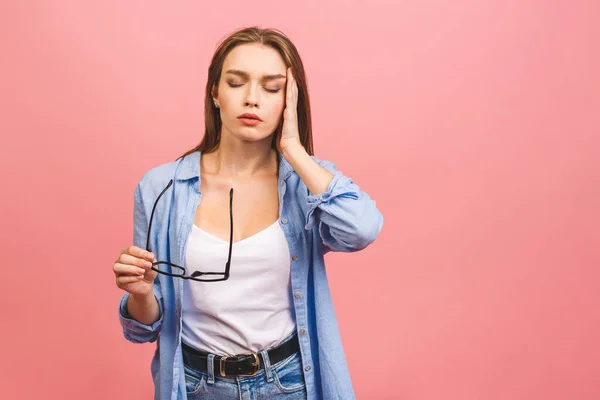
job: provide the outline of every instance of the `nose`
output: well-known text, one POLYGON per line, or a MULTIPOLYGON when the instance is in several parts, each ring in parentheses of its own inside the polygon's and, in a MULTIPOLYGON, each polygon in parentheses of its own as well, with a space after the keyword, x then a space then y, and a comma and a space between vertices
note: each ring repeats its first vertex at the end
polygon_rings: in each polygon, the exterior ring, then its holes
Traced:
POLYGON ((245 106, 258 107, 257 92, 256 88, 252 85, 248 85, 248 90, 246 94, 245 102, 245 106))

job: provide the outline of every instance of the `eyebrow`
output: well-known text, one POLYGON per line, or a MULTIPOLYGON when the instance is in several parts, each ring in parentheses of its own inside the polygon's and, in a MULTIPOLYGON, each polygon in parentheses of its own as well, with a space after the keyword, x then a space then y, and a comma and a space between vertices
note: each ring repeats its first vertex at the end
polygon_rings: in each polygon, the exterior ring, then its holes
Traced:
MULTIPOLYGON (((285 76, 281 74, 272 74, 268 75, 264 75, 261 79, 263 81, 269 81, 281 79, 286 79, 286 76, 285 76)), ((235 69, 231 69, 226 71, 226 73, 236 75, 246 79, 250 77, 248 73, 247 72, 235 69)))

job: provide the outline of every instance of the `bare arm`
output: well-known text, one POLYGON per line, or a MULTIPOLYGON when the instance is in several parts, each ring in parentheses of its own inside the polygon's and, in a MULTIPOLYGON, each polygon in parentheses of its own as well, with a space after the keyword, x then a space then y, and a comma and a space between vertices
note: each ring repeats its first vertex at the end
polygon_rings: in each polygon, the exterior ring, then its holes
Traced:
POLYGON ((127 302, 128 313, 131 317, 140 322, 147 325, 151 325, 160 319, 160 308, 153 290, 146 295, 130 295, 127 302))

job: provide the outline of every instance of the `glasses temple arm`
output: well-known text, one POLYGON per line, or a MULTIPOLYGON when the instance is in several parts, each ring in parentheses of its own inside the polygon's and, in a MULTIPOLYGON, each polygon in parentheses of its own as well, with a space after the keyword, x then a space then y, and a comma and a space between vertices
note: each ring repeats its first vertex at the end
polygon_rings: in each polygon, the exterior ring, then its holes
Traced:
POLYGON ((233 238, 233 214, 232 210, 233 196, 233 188, 231 188, 230 191, 230 202, 229 206, 230 210, 230 238, 229 249, 228 260, 226 264, 225 276, 229 276, 230 267, 231 261, 232 250, 233 238))
POLYGON ((151 251, 149 246, 150 240, 150 236, 153 219, 154 213, 159 200, 161 197, 168 189, 171 185, 172 185, 173 181, 172 178, 167 185, 162 191, 159 195, 154 204, 152 210, 150 218, 147 236, 146 249, 147 251, 151 251))

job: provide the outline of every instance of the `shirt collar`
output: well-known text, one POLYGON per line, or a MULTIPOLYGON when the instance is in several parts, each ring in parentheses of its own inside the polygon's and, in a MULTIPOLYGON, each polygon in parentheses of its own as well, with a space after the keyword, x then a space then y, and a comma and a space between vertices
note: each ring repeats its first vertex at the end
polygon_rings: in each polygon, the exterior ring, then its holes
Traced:
MULTIPOLYGON (((179 165, 176 178, 178 180, 187 180, 197 178, 200 176, 200 159, 201 151, 198 150, 185 156, 185 157, 178 159, 179 165)), ((280 158, 279 167, 279 180, 287 180, 293 171, 293 168, 280 152, 279 154, 280 158)))

